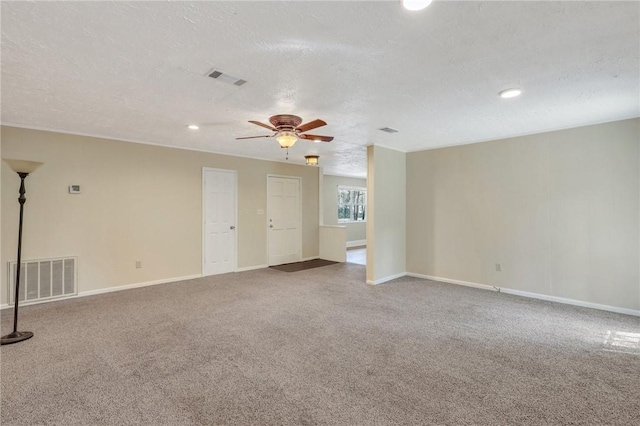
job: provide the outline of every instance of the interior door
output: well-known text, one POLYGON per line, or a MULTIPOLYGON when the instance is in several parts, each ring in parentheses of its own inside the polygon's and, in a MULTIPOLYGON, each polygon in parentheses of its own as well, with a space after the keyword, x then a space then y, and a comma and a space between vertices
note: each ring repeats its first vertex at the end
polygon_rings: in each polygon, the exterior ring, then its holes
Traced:
POLYGON ((269 262, 270 266, 301 261, 302 252, 300 178, 295 178, 268 176, 268 222, 269 262))
POLYGON ((204 213, 203 264, 203 276, 233 272, 236 268, 236 171, 230 171, 204 168, 203 173, 203 203, 204 213))

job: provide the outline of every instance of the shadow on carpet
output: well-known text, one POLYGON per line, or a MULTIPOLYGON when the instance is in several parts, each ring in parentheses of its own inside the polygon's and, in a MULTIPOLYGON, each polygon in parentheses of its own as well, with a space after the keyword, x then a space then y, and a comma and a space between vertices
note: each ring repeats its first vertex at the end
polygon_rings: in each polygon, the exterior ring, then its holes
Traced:
POLYGON ((285 272, 296 272, 310 269, 325 266, 332 265, 338 263, 338 262, 321 259, 316 259, 312 260, 306 261, 273 266, 269 268, 285 272))

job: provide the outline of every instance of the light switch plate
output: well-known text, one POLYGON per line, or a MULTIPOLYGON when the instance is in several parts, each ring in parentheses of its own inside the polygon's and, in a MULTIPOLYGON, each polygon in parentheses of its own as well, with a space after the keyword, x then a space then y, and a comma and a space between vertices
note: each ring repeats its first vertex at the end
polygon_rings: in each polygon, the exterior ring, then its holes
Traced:
POLYGON ((80 185, 71 185, 68 187, 69 193, 70 194, 80 194, 81 192, 80 185))

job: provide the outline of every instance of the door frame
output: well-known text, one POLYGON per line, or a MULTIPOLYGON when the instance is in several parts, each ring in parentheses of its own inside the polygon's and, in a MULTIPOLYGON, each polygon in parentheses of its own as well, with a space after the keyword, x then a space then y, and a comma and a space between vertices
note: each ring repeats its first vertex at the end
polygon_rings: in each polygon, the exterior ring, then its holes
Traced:
POLYGON ((267 202, 267 210, 265 220, 265 226, 267 234, 266 244, 267 262, 267 266, 272 266, 270 262, 270 234, 269 221, 268 221, 270 214, 270 202, 269 179, 272 178, 280 178, 295 179, 299 181, 298 194, 298 199, 299 219, 298 223, 299 227, 298 251, 300 255, 298 261, 302 261, 303 257, 302 233, 302 177, 298 176, 294 176, 274 174, 267 174, 266 186, 267 202))
POLYGON ((237 272, 238 268, 238 188, 238 172, 237 170, 206 167, 202 167, 202 174, 201 189, 202 195, 201 200, 202 204, 201 231, 202 244, 201 251, 201 276, 211 276, 209 275, 205 275, 205 256, 206 234, 206 193, 205 189, 206 175, 206 171, 220 172, 224 172, 233 174, 234 184, 234 194, 235 202, 234 206, 235 222, 234 244, 235 248, 234 261, 232 265, 232 272, 237 272))

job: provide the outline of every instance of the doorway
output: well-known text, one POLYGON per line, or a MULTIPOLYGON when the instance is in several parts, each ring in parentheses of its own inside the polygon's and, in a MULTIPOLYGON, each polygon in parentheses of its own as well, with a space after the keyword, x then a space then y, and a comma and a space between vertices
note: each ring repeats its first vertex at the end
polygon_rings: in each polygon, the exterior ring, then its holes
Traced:
POLYGON ((300 177, 291 177, 268 175, 267 194, 268 226, 267 230, 268 238, 268 256, 269 266, 273 266, 288 263, 298 262, 302 260, 301 182, 300 177))
POLYGON ((237 267, 237 234, 236 230, 237 216, 237 171, 219 169, 203 168, 203 264, 202 268, 204 276, 226 273, 235 271, 237 267))

